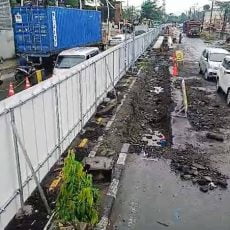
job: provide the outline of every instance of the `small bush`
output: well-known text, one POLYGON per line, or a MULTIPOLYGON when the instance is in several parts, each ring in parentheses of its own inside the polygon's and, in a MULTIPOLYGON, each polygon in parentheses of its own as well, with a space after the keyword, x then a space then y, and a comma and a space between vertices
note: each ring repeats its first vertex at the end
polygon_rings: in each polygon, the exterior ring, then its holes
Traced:
POLYGON ((63 171, 63 183, 61 186, 59 195, 57 200, 56 209, 56 216, 59 221, 64 224, 69 223, 85 222, 93 225, 98 222, 98 217, 97 206, 99 195, 99 191, 93 187, 92 176, 88 174, 84 171, 81 163, 75 160, 75 156, 74 151, 70 150, 66 159, 65 159, 63 171))
POLYGON ((202 38, 207 41, 211 41, 215 39, 214 38, 213 34, 211 34, 207 31, 203 31, 201 34, 201 38, 202 38))

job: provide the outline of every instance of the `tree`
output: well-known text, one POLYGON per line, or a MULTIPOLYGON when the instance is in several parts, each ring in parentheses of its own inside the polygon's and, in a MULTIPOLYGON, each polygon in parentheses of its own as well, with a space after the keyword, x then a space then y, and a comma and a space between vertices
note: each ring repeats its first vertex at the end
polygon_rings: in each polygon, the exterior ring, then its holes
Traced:
POLYGON ((123 18, 131 22, 132 21, 137 18, 138 18, 139 14, 138 10, 135 10, 137 9, 133 6, 131 6, 123 10, 123 18))
POLYGON ((170 13, 167 17, 167 22, 172 23, 172 22, 175 23, 179 22, 179 17, 175 15, 172 13, 170 13))
POLYGON ((216 2, 216 5, 220 7, 221 11, 222 11, 224 16, 223 17, 223 23, 221 31, 222 37, 225 32, 227 23, 228 22, 230 21, 230 1, 227 2, 216 2))
POLYGON ((66 5, 68 6, 75 7, 79 7, 79 1, 77 0, 66 0, 66 5))
POLYGON ((162 14, 163 14, 161 9, 162 8, 157 6, 157 1, 155 0, 147 0, 142 4, 141 9, 141 18, 144 19, 144 18, 154 20, 161 20, 162 18, 162 14))
POLYGON ((186 14, 185 13, 181 13, 181 14, 178 19, 178 22, 182 23, 186 21, 188 18, 186 14))
POLYGON ((206 11, 210 10, 210 6, 211 5, 207 4, 203 6, 203 10, 206 11))

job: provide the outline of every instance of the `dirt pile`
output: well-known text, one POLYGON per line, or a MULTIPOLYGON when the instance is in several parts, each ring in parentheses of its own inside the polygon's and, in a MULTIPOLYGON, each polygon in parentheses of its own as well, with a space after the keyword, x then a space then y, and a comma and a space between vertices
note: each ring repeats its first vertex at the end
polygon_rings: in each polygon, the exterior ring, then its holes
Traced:
POLYGON ((193 183, 199 185, 201 191, 206 192, 214 189, 218 186, 222 188, 227 188, 227 177, 223 175, 215 169, 211 167, 209 158, 208 154, 206 154, 198 149, 194 149, 193 146, 187 146, 186 150, 173 150, 171 157, 172 161, 171 162, 171 167, 175 172, 179 174, 182 180, 192 180, 193 183))
POLYGON ((132 115, 128 118, 130 119, 127 126, 127 131, 126 135, 128 143, 139 144, 143 144, 143 135, 151 135, 154 131, 158 131, 162 133, 170 143, 171 142, 170 117, 171 93, 169 77, 170 78, 168 67, 169 64, 166 57, 156 58, 152 57, 149 61, 147 69, 143 74, 137 81, 136 85, 137 85, 136 89, 132 92, 132 99, 130 103, 131 109, 131 113, 132 115))
POLYGON ((188 90, 189 110, 188 116, 189 120, 192 125, 197 131, 204 130, 209 130, 214 131, 225 126, 226 126, 226 119, 223 115, 229 112, 229 108, 225 106, 220 104, 212 97, 213 93, 201 90, 198 88, 191 88, 191 86, 188 90))

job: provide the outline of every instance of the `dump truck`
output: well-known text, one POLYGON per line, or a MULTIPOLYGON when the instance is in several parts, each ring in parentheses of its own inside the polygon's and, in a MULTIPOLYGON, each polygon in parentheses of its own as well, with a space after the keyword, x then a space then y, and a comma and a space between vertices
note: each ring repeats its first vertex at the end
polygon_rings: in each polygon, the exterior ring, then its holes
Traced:
POLYGON ((185 22, 184 21, 183 28, 183 32, 185 33, 187 37, 200 37, 201 29, 201 23, 200 21, 190 20, 185 22))

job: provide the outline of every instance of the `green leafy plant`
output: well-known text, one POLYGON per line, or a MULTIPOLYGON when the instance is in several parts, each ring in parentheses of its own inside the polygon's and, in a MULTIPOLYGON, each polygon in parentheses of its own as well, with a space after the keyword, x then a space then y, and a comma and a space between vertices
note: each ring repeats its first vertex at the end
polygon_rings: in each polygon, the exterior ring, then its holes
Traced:
POLYGON ((68 223, 86 222, 93 225, 98 222, 98 218, 97 205, 99 197, 99 191, 93 187, 92 176, 85 172, 81 163, 75 160, 75 155, 73 151, 74 150, 70 150, 66 159, 65 159, 63 171, 63 183, 61 186, 59 195, 57 200, 56 209, 56 214, 57 218, 60 222, 65 224, 68 223))

